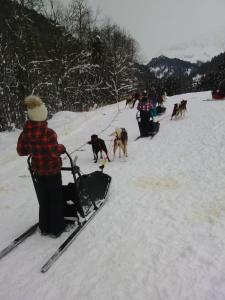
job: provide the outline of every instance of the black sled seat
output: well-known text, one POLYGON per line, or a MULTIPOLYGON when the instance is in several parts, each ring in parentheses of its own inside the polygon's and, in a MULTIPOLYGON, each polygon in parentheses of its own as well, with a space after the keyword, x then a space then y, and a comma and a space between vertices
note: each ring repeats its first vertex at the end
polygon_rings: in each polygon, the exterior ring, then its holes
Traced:
POLYGON ((161 115, 161 114, 165 113, 166 109, 166 107, 158 105, 156 108, 157 115, 161 115))
POLYGON ((160 127, 160 123, 158 121, 156 122, 149 118, 149 120, 141 120, 140 114, 139 110, 136 115, 136 119, 139 127, 140 135, 142 137, 147 137, 151 136, 152 137, 157 133, 158 133, 160 127))
MULTIPOLYGON (((104 200, 108 193, 111 181, 111 176, 106 174, 101 171, 96 171, 89 174, 81 175, 80 169, 73 161, 70 155, 66 153, 69 159, 70 163, 70 167, 62 167, 61 170, 64 171, 71 171, 73 178, 73 182, 68 183, 67 185, 63 185, 62 188, 64 204, 64 217, 77 217, 77 212, 84 218, 86 214, 85 211, 89 210, 92 205, 96 208, 96 202, 99 200, 104 200)), ((29 156, 28 163, 29 169, 35 189, 36 191, 36 181, 35 176, 32 171, 31 163, 31 159, 29 156)))
POLYGON ((69 157, 71 167, 67 168, 63 167, 62 170, 67 171, 71 171, 74 179, 74 183, 70 183, 66 186, 63 186, 63 191, 64 201, 72 200, 76 206, 77 211, 82 215, 82 211, 89 209, 93 205, 96 209, 96 202, 99 200, 104 200, 107 196, 109 189, 111 181, 111 176, 106 174, 101 171, 95 171, 91 173, 82 175, 78 166, 74 165, 72 159, 67 152, 68 159, 69 157))
POLYGON ((100 171, 96 171, 89 174, 87 174, 80 176, 77 180, 77 187, 79 194, 79 196, 82 206, 86 206, 87 205, 91 202, 94 206, 96 201, 105 199, 108 193, 111 181, 111 177, 108 175, 100 171))

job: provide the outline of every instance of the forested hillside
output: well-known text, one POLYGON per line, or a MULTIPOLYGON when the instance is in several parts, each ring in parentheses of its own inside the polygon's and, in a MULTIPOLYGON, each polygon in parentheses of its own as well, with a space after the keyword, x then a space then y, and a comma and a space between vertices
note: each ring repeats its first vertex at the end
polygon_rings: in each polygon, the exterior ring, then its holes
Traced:
POLYGON ((13 126, 20 127, 25 119, 23 101, 25 96, 32 93, 37 94, 42 97, 48 106, 50 114, 63 110, 80 111, 88 109, 95 103, 101 105, 118 101, 125 95, 134 88, 135 76, 134 64, 137 54, 137 44, 134 39, 116 25, 110 22, 97 26, 88 7, 83 0, 74 0, 67 11, 61 12, 60 17, 56 15, 56 11, 52 11, 50 16, 45 16, 26 6, 23 1, 0 0, 0 100, 2 104, 0 115, 0 130, 11 129, 13 126))
MULTIPOLYGON (((222 82, 225 81, 225 52, 222 53, 212 58, 212 60, 201 65, 198 70, 198 74, 202 75, 201 76, 201 79, 199 83, 199 89, 197 90, 216 90, 220 88, 222 83, 223 87, 224 83, 222 82)), ((224 93, 225 92, 225 88, 224 86, 223 88, 224 93)))
POLYGON ((0 0, 0 99, 1 103, 0 120, 0 131, 9 130, 15 127, 21 127, 26 117, 24 112, 23 101, 24 97, 32 93, 40 96, 47 104, 50 116, 60 110, 81 111, 87 110, 95 104, 99 106, 120 101, 137 88, 140 92, 144 89, 150 90, 154 88, 159 94, 165 92, 169 95, 191 92, 217 89, 225 78, 225 53, 215 56, 210 62, 193 64, 189 62, 160 56, 151 60, 148 64, 140 64, 139 46, 130 34, 109 20, 98 22, 101 16, 95 16, 93 12, 88 6, 86 0, 71 0, 67 8, 57 5, 55 0, 0 0), (46 3, 50 4, 47 8, 46 3))

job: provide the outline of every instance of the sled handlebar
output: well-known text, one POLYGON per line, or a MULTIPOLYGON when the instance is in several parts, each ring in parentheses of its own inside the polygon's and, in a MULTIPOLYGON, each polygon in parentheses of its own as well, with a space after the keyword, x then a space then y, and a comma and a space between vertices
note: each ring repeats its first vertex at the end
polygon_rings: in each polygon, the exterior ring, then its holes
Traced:
POLYGON ((77 156, 74 161, 72 159, 69 153, 66 151, 65 153, 69 159, 71 167, 61 167, 61 170, 66 171, 71 171, 74 177, 75 177, 75 176, 77 173, 80 177, 81 175, 79 166, 76 165, 77 156))
MULTIPOLYGON (((81 175, 79 166, 76 165, 76 162, 73 161, 69 153, 66 151, 65 153, 69 159, 71 167, 61 167, 61 170, 64 171, 71 171, 73 175, 74 179, 76 179, 76 175, 77 173, 80 177, 81 175)), ((31 165, 31 155, 29 155, 27 159, 28 166, 29 170, 33 176, 33 173, 31 165)), ((77 159, 76 157, 75 161, 77 159)))

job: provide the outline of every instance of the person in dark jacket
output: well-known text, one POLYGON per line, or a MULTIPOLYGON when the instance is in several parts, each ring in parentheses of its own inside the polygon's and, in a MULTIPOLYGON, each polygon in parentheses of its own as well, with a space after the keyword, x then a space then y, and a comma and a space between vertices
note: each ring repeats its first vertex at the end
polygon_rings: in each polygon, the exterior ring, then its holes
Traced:
POLYGON ((62 180, 61 171, 62 161, 60 155, 66 152, 64 145, 58 144, 56 132, 49 128, 46 120, 48 112, 46 106, 39 97, 32 95, 25 98, 25 102, 29 119, 25 124, 22 132, 19 137, 17 145, 17 151, 20 156, 31 155, 31 167, 36 181, 35 186, 39 204, 39 226, 41 233, 45 235, 48 234, 54 237, 58 237, 65 229, 64 216, 64 204, 62 192, 62 180))
POLYGON ((151 107, 152 109, 152 104, 148 97, 147 91, 144 91, 140 100, 139 101, 137 108, 140 112, 140 116, 143 122, 147 121, 149 120, 150 112, 151 107))
POLYGON ((152 104, 149 98, 148 97, 147 91, 144 91, 140 100, 139 101, 137 108, 140 112, 141 126, 141 135, 146 136, 148 135, 149 127, 149 122, 151 115, 150 116, 150 111, 152 107, 152 104))

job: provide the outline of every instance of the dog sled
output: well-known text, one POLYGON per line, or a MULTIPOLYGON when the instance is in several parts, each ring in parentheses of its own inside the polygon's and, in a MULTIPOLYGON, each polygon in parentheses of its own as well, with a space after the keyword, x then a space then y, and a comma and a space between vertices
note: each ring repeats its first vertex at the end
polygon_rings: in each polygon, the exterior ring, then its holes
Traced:
POLYGON ((225 93, 223 93, 219 90, 215 91, 212 91, 212 100, 225 100, 225 93))
MULTIPOLYGON (((108 193, 111 181, 111 177, 103 172, 103 170, 95 171, 91 173, 87 174, 83 174, 80 170, 79 166, 76 165, 77 155, 73 161, 71 157, 66 151, 66 154, 70 163, 70 167, 62 167, 61 170, 71 172, 73 178, 73 182, 70 182, 66 185, 62 186, 64 205, 64 213, 65 221, 70 221, 78 220, 78 223, 80 218, 85 218, 92 209, 97 210, 99 203, 104 201, 108 193)), ((28 165, 32 180, 34 185, 35 191, 37 191, 35 174, 33 172, 31 164, 31 157, 28 157, 28 165)))
POLYGON ((157 115, 161 115, 165 113, 166 111, 166 107, 159 105, 156 107, 156 111, 157 115))
MULTIPOLYGON (((76 159, 73 161, 69 154, 66 153, 70 162, 70 166, 61 168, 62 171, 71 171, 73 178, 73 182, 63 186, 63 198, 65 203, 64 212, 65 216, 69 214, 69 216, 64 218, 66 223, 72 223, 75 227, 71 227, 71 231, 67 237, 53 253, 42 267, 40 272, 45 273, 68 248, 77 237, 81 231, 85 229, 86 227, 97 214, 105 204, 107 199, 106 197, 108 193, 111 181, 111 177, 101 171, 96 171, 86 175, 81 174, 80 168, 76 164, 76 159), (85 218, 81 221, 78 215, 85 218), (74 217, 73 220, 67 218, 69 217, 74 217)), ((0 260, 8 254, 24 241, 35 233, 39 224, 35 223, 11 242, 4 249, 0 251, 0 260)), ((37 182, 31 166, 31 158, 29 155, 27 162, 36 193, 37 193, 37 182)))
POLYGON ((140 136, 136 139, 143 137, 154 137, 158 132, 160 127, 160 123, 158 121, 156 122, 151 118, 148 119, 150 120, 142 120, 140 115, 140 111, 138 111, 136 115, 136 118, 138 125, 140 133, 140 136))
POLYGON ((212 93, 212 99, 215 100, 225 100, 225 79, 223 80, 219 83, 218 88, 217 90, 213 90, 212 93))

